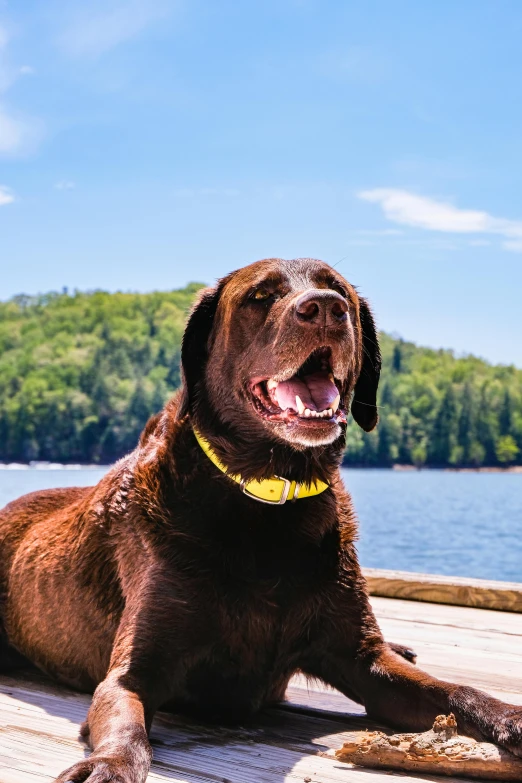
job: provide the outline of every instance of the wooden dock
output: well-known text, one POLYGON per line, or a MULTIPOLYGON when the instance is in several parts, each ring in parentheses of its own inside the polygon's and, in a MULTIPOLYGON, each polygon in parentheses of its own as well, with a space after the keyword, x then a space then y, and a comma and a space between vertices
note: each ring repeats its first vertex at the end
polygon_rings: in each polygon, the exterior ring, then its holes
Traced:
MULTIPOLYGON (((363 709, 335 691, 310 686, 297 676, 289 687, 287 703, 267 712, 254 723, 236 729, 211 727, 160 713, 152 726, 154 760, 149 782, 190 783, 297 783, 381 783, 394 775, 390 773, 354 768, 333 758, 333 751, 341 746, 348 731, 376 727, 365 718, 363 709)), ((476 686, 498 697, 522 705, 522 614, 389 598, 373 597, 372 602, 387 639, 410 645, 417 651, 419 665, 436 676, 476 686)), ((90 697, 69 691, 39 677, 20 679, 0 677, 0 783, 50 783, 55 776, 88 753, 77 732, 89 706, 90 697)), ((416 775, 400 774, 403 783, 425 779, 416 775)))

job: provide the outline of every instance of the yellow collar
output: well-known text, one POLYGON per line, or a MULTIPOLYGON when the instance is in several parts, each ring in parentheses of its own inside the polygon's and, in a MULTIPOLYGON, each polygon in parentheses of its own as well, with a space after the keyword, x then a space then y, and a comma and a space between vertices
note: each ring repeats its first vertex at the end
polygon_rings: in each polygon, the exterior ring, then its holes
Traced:
POLYGON ((325 491, 330 485, 318 480, 309 486, 277 476, 269 479, 264 479, 260 481, 254 480, 247 482, 238 475, 231 475, 212 449, 208 441, 194 428, 194 434, 202 450, 216 467, 234 481, 239 484, 244 494, 261 502, 276 505, 282 505, 288 500, 296 500, 317 495, 325 491))

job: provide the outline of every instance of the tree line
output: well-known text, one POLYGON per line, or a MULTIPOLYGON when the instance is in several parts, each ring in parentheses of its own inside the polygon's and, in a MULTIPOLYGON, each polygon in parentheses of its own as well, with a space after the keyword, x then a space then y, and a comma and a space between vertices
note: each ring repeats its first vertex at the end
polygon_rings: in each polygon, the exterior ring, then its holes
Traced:
POLYGON ((398 464, 421 466, 457 467, 506 466, 522 463, 522 371, 513 366, 493 365, 473 356, 458 358, 450 350, 431 350, 381 333, 383 364, 378 400, 380 419, 378 428, 370 434, 362 433, 352 421, 348 429, 346 461, 352 464, 383 466, 398 464))
MULTIPOLYGON (((148 417, 160 409, 180 383, 180 344, 187 312, 200 284, 193 283, 180 290, 142 294, 95 292, 51 293, 34 297, 18 296, 0 304, 0 462, 44 460, 61 462, 110 463, 133 448, 148 417)), ((366 435, 350 420, 345 461, 351 465, 384 466, 395 464, 467 467, 522 465, 522 370, 509 366, 495 366, 472 356, 458 358, 450 351, 423 348, 381 333, 383 368, 379 393, 380 423, 376 431, 366 435)))

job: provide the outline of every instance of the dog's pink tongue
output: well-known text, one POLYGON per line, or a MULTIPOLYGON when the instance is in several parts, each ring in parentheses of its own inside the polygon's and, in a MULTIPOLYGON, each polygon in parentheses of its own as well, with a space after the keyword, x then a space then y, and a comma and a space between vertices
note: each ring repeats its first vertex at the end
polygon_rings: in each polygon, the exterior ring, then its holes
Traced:
POLYGON ((302 377, 294 376, 287 381, 278 383, 274 391, 275 400, 281 409, 291 408, 296 411, 296 396, 300 397, 305 407, 315 411, 322 411, 330 408, 338 393, 337 387, 327 372, 318 372, 302 377))

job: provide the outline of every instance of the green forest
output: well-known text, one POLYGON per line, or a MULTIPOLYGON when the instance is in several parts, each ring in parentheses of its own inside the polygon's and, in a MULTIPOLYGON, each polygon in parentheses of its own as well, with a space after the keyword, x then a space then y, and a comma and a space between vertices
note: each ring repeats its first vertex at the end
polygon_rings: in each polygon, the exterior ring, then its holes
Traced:
MULTIPOLYGON (((52 461, 70 463, 110 463, 133 448, 148 417, 159 409, 180 383, 180 343, 187 312, 200 284, 193 283, 180 290, 144 294, 95 292, 53 293, 32 297, 22 295, 0 304, 0 462, 52 461)), ((350 420, 345 460, 348 464, 370 466, 404 465, 469 467, 522 465, 522 371, 512 366, 494 366, 472 356, 456 358, 451 351, 426 349, 382 333, 383 368, 379 393, 380 423, 376 431, 367 436, 350 420)))

